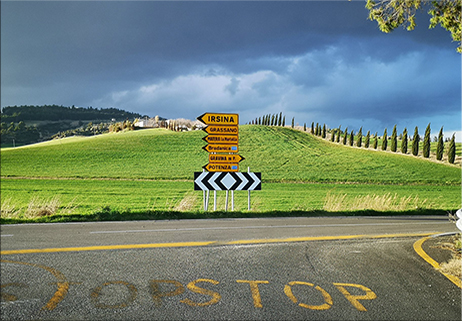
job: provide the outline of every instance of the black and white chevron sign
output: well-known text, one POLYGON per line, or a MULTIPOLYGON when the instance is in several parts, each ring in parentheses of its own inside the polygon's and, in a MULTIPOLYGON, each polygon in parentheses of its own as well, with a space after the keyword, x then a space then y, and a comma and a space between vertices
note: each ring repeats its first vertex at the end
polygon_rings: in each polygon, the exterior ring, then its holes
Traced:
POLYGON ((261 190, 261 173, 245 172, 194 172, 194 190, 261 190))

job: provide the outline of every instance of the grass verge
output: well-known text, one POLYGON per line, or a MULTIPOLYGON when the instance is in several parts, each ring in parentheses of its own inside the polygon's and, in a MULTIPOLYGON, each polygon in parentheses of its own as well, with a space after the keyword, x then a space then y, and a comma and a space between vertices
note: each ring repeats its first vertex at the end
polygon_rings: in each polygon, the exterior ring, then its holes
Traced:
POLYGON ((333 212, 321 210, 305 211, 270 211, 260 212, 238 211, 231 212, 219 211, 153 211, 142 211, 138 212, 126 211, 119 211, 106 207, 92 214, 81 215, 75 214, 68 214, 66 215, 58 214, 33 218, 0 218, 0 224, 37 223, 79 222, 114 221, 158 220, 202 219, 233 218, 251 218, 274 217, 325 217, 348 216, 395 216, 418 215, 447 215, 447 212, 443 210, 432 210, 426 209, 403 211, 386 211, 388 212, 370 210, 350 211, 343 211, 333 212))

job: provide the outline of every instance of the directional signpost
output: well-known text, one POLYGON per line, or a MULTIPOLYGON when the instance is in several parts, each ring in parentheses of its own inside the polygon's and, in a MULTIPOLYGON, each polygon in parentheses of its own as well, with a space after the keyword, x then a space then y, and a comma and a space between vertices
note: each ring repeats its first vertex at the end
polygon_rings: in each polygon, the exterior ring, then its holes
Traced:
POLYGON ((208 197, 210 189, 214 191, 214 210, 216 210, 216 190, 226 190, 226 204, 225 208, 227 211, 228 197, 228 190, 232 192, 232 211, 234 208, 234 190, 248 190, 248 208, 250 211, 250 190, 261 190, 261 173, 251 173, 248 169, 248 173, 239 172, 239 163, 245 158, 237 154, 239 150, 239 114, 215 113, 205 113, 196 118, 207 126, 203 129, 208 135, 202 139, 209 144, 202 148, 209 153, 209 163, 203 166, 204 172, 194 172, 194 190, 204 190, 204 209, 207 210, 208 204, 208 197))

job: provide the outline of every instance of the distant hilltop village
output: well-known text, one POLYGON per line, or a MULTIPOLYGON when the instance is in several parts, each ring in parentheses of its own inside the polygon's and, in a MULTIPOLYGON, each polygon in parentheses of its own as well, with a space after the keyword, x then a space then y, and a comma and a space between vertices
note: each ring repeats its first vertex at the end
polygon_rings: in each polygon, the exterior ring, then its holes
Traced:
POLYGON ((202 123, 197 120, 191 120, 182 118, 176 119, 166 119, 157 115, 152 118, 146 117, 138 119, 134 124, 134 127, 139 129, 156 128, 166 128, 177 131, 186 131, 202 129, 204 127, 205 127, 202 123))

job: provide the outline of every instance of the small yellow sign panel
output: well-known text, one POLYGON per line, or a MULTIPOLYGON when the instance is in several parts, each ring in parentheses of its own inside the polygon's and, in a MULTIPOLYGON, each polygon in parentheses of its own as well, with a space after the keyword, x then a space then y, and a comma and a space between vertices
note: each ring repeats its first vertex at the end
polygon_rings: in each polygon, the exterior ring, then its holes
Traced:
POLYGON ((238 172, 239 170, 239 165, 237 164, 218 164, 210 163, 202 167, 209 172, 238 172))
POLYGON ((210 144, 238 144, 239 138, 239 136, 237 135, 207 135, 207 136, 203 138, 203 140, 210 144))
POLYGON ((206 126, 203 130, 207 133, 211 135, 238 135, 239 129, 238 131, 238 126, 234 125, 230 126, 218 125, 209 125, 211 126, 206 126))
POLYGON ((207 125, 238 125, 239 123, 239 118, 238 114, 218 113, 204 113, 204 114, 198 117, 197 119, 207 125))
POLYGON ((238 163, 245 159, 245 158, 237 154, 209 154, 209 162, 212 163, 238 163))
POLYGON ((229 153, 227 152, 233 153, 237 153, 238 151, 238 145, 228 144, 224 145, 226 144, 220 145, 222 144, 209 144, 205 146, 204 145, 203 149, 210 153, 229 153))

